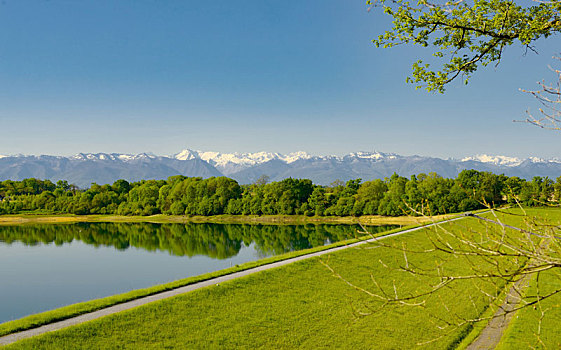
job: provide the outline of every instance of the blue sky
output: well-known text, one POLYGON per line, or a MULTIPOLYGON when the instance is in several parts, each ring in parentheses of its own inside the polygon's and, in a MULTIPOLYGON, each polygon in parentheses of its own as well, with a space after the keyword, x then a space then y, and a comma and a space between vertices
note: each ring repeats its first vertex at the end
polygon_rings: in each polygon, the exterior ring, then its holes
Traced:
POLYGON ((389 27, 389 20, 377 11, 368 12, 364 1, 339 0, 210 2, 205 1, 107 0, 3 0, 0 6, 0 154, 46 154, 69 155, 81 152, 101 152, 174 154, 184 148, 238 152, 273 151, 284 153, 301 150, 316 154, 343 154, 354 151, 377 151, 444 157, 459 157, 482 153, 518 156, 561 157, 561 132, 549 131, 511 121, 525 118, 526 109, 536 110, 538 104, 518 88, 533 89, 539 79, 554 80, 555 76, 547 66, 557 64, 551 57, 560 53, 560 39, 555 37, 537 43, 538 56, 517 46, 509 47, 500 66, 483 68, 466 87, 460 82, 452 84, 444 95, 428 93, 405 83, 413 61, 431 55, 426 49, 411 47, 378 50, 370 41, 389 27))

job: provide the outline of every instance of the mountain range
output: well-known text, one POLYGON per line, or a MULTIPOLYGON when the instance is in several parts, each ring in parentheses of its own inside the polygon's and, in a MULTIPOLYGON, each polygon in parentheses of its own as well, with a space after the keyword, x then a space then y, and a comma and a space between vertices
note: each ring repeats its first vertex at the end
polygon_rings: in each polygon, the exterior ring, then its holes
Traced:
POLYGON ((328 184, 336 180, 346 181, 350 179, 362 178, 364 181, 391 176, 395 172, 402 176, 409 176, 414 174, 435 172, 444 177, 456 177, 459 172, 465 169, 473 169, 529 179, 535 176, 548 177, 554 179, 561 175, 561 159, 544 159, 532 157, 525 159, 503 156, 478 155, 461 159, 444 159, 422 156, 403 156, 391 153, 371 152, 361 152, 351 153, 344 156, 317 156, 302 152, 286 154, 268 152, 246 153, 225 153, 205 151, 196 151, 187 149, 171 156, 160 156, 144 153, 135 155, 112 153, 80 153, 70 157, 45 155, 35 156, 22 155, 0 156, 0 180, 20 180, 31 177, 56 181, 63 179, 84 188, 94 182, 100 184, 111 183, 118 179, 133 181, 144 179, 165 179, 173 175, 196 176, 206 178, 214 176, 226 176, 234 179, 243 184, 252 183, 265 174, 272 181, 278 181, 289 177, 310 179, 317 184, 328 184))

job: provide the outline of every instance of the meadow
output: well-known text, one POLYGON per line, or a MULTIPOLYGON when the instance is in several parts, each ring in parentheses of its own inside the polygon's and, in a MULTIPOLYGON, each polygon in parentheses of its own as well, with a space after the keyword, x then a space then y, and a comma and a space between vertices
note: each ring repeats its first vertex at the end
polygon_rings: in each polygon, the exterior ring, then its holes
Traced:
MULTIPOLYGON (((561 324, 561 294, 555 292, 561 290, 561 278, 558 266, 533 276, 525 293, 525 302, 536 302, 536 295, 548 296, 537 303, 519 310, 514 316, 497 349, 519 349, 536 348, 540 349, 561 348, 561 338, 559 331, 561 324)), ((554 232, 558 232, 561 216, 560 209, 542 209, 538 211, 540 222, 533 225, 549 228, 554 232)), ((554 251, 559 251, 559 243, 554 240, 549 244, 554 251)))

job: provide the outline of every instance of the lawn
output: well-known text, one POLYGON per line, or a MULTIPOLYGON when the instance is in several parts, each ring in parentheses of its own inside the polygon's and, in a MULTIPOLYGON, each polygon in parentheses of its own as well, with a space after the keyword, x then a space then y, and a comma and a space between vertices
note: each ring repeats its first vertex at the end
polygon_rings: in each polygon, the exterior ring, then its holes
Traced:
MULTIPOLYGON (((520 310, 516 313, 510 325, 502 339, 497 349, 526 349, 530 348, 547 349, 557 349, 561 348, 561 335, 559 330, 561 329, 561 295, 559 294, 542 301, 539 305, 527 307, 520 310)), ((543 294, 561 288, 561 284, 558 273, 550 271, 540 275, 540 289, 543 294)), ((527 291, 527 295, 534 295, 536 291, 536 279, 533 279, 527 291)), ((531 302, 534 298, 527 298, 531 302)))
MULTIPOLYGON (((497 349, 523 349, 532 348, 557 349, 561 348, 561 308, 561 294, 557 293, 537 304, 522 309, 517 312, 497 349)), ((526 293, 526 301, 531 302, 536 300, 535 296, 539 287, 539 295, 543 296, 561 289, 561 273, 557 267, 534 276, 526 293)), ((559 236, 559 225, 561 221, 561 210, 557 208, 543 209, 537 211, 530 211, 530 214, 536 215, 539 219, 536 227, 543 227, 543 224, 550 225, 559 236)), ((559 242, 553 241, 550 246, 554 252, 560 252, 559 242)))

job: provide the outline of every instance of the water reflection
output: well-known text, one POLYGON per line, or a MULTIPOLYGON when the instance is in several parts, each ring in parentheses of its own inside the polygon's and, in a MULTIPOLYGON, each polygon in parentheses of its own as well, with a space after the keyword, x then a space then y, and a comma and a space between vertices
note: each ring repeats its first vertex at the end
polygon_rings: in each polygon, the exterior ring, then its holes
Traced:
MULTIPOLYGON (((0 226, 0 241, 9 244, 20 242, 26 245, 48 244, 53 243, 60 246, 78 240, 93 246, 107 246, 122 250, 132 247, 141 248, 148 251, 164 251, 176 256, 191 256, 202 255, 219 259, 226 259, 237 255, 242 247, 255 243, 255 248, 261 256, 267 256, 324 245, 357 236, 358 227, 351 225, 310 224, 306 225, 260 225, 238 224, 163 224, 141 223, 79 223, 62 225, 44 224, 9 226, 0 226)), ((395 226, 377 226, 368 228, 373 233, 388 230, 395 226)))

